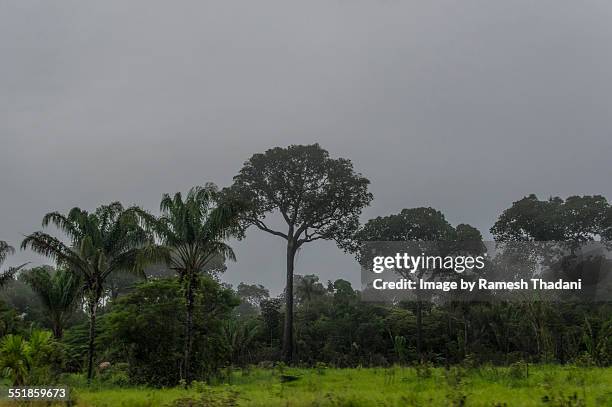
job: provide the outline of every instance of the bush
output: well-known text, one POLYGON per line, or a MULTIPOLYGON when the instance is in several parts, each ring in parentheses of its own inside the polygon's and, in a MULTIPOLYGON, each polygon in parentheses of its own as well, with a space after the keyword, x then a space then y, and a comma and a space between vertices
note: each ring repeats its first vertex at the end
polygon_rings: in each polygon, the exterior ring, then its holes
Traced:
MULTIPOLYGON (((181 378, 180 369, 183 357, 184 335, 184 303, 181 286, 177 279, 162 279, 145 282, 139 285, 129 294, 117 301, 101 322, 100 342, 106 344, 109 361, 127 361, 128 367, 125 372, 132 383, 156 386, 173 386, 178 384, 181 378)), ((219 369, 227 358, 221 335, 223 319, 227 319, 232 308, 238 303, 230 290, 222 287, 215 281, 209 278, 202 278, 196 294, 196 300, 194 316, 194 333, 192 355, 192 371, 196 380, 207 380, 219 369)), ((123 381, 124 375, 116 375, 114 380, 123 381)))
POLYGON ((0 343, 0 368, 5 376, 9 378, 14 386, 19 386, 39 384, 49 384, 54 382, 61 370, 61 366, 64 355, 62 346, 53 340, 50 331, 37 330, 32 332, 28 340, 20 335, 11 334, 4 337, 0 343))
POLYGON ((433 369, 432 365, 428 362, 424 362, 417 364, 415 367, 416 374, 418 378, 423 379, 429 378, 431 377, 433 373, 433 369))
POLYGON ((126 363, 117 363, 115 364, 111 364, 111 366, 100 373, 98 377, 100 382, 114 386, 123 387, 130 385, 129 370, 129 365, 126 363))
POLYGON ((574 364, 579 367, 592 367, 596 366, 596 362, 590 354, 585 352, 576 357, 573 361, 573 365, 574 364))
POLYGON ((526 362, 522 361, 518 361, 510 365, 508 369, 508 376, 513 379, 526 379, 529 374, 529 366, 526 362))

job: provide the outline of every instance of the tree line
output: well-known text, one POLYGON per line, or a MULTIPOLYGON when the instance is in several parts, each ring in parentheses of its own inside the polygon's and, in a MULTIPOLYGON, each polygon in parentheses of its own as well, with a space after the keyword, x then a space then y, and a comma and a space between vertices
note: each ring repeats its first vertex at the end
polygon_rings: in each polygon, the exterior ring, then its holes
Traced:
MULTIPOLYGON (((612 316, 609 303, 553 305, 541 302, 518 304, 454 303, 438 305, 418 300, 391 305, 360 302, 359 293, 344 279, 324 283, 309 269, 302 275, 295 273, 295 256, 306 244, 318 240, 334 240, 339 248, 359 257, 359 247, 367 241, 439 241, 482 242, 481 232, 466 223, 452 226, 441 212, 432 208, 408 208, 397 214, 374 218, 360 226, 361 211, 372 202, 368 179, 355 171, 350 160, 332 157, 317 144, 279 147, 251 156, 228 188, 219 189, 212 184, 192 188, 187 194, 163 194, 158 215, 114 202, 89 211, 76 207, 64 214, 52 211, 43 217, 42 227, 54 226, 58 234, 40 231, 27 235, 20 246, 52 259, 55 265, 30 269, 23 265, 6 270, 0 277, 3 286, 1 363, 18 384, 67 372, 84 372, 89 382, 109 361, 114 380, 164 386, 213 378, 225 367, 279 362, 349 366, 418 362, 451 364, 473 359, 477 362, 509 363, 516 360, 569 362, 579 360, 606 366, 612 360, 612 316), (230 237, 245 238, 248 228, 256 228, 286 241, 286 287, 283 294, 272 299, 264 286, 241 284, 235 289, 219 282, 219 276, 236 256, 227 242, 230 237), (35 373, 36 364, 43 364, 45 375, 35 373), (52 334, 46 336, 39 328, 50 329, 52 334)), ((497 242, 550 240, 583 242, 612 240, 612 208, 603 196, 578 196, 541 200, 533 194, 511 204, 490 230, 497 242)), ((0 241, 0 263, 14 251, 10 245, 0 241)))

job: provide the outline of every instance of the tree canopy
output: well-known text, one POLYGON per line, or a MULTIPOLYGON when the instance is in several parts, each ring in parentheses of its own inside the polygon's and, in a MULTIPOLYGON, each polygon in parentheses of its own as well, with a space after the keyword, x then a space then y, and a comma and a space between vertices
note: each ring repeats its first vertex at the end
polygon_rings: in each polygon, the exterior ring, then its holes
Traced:
POLYGON ((566 241, 583 242, 600 239, 605 240, 612 240, 612 208, 605 197, 599 195, 589 196, 571 196, 564 200, 558 197, 552 197, 546 200, 539 200, 536 195, 532 194, 515 202, 501 214, 499 218, 491 229, 491 232, 497 241, 566 241))

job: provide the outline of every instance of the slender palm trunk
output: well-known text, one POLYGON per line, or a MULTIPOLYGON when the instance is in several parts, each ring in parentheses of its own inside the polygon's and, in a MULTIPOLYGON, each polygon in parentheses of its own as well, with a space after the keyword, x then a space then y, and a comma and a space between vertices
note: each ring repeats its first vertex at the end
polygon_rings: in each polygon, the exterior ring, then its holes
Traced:
POLYGON ((60 339, 63 337, 63 328, 61 323, 57 321, 56 321, 53 323, 52 330, 54 338, 59 340, 60 339))
POLYGON ((52 329, 52 331, 54 338, 58 340, 62 338, 63 334, 63 316, 61 312, 57 311, 54 311, 50 313, 50 314, 52 329))
POLYGON ((193 276, 189 276, 187 281, 186 298, 186 313, 185 336, 184 348, 183 371, 183 378, 188 386, 191 382, 191 371, 190 366, 193 341, 193 321, 194 299, 194 285, 195 281, 193 276))
POLYGON ((469 332, 469 322, 466 310, 463 307, 462 311, 462 315, 464 328, 463 349, 463 358, 464 356, 465 358, 468 353, 468 348, 469 340, 468 336, 469 332))
POLYGON ((95 348, 95 336, 96 332, 95 328, 97 312, 98 300, 97 296, 93 296, 89 301, 89 311, 90 317, 89 332, 88 355, 87 381, 90 385, 93 375, 93 368, 95 348))
POLYGON ((420 362, 423 362, 422 343, 422 301, 418 297, 416 305, 416 318, 417 340, 417 352, 420 362))
POLYGON ((291 363, 293 359, 293 281, 294 263, 296 251, 295 242, 291 239, 289 239, 287 245, 287 279, 285 296, 286 304, 282 355, 283 353, 283 358, 286 363, 291 363))

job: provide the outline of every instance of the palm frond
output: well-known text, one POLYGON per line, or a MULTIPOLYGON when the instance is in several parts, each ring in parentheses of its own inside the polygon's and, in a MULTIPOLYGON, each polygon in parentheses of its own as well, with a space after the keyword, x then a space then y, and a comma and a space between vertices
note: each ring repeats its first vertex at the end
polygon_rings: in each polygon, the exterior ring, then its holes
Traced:
POLYGON ((78 269, 82 269, 87 267, 86 263, 71 249, 58 239, 43 232, 36 232, 29 235, 23 240, 21 247, 23 249, 27 249, 29 248, 36 253, 52 258, 59 264, 67 264, 78 269))
POLYGON ((0 288, 5 286, 8 282, 13 280, 15 275, 24 265, 16 267, 9 268, 9 269, 5 271, 0 273, 0 288))
POLYGON ((239 201, 234 201, 232 202, 226 202, 220 205, 216 208, 212 210, 208 218, 203 226, 203 232, 209 239, 225 239, 238 230, 239 226, 239 220, 240 216, 246 209, 246 205, 239 201))
POLYGON ((140 248, 134 248, 126 251, 115 257, 110 263, 103 277, 106 278, 106 276, 115 271, 127 271, 139 276, 146 277, 144 274, 144 269, 149 265, 163 263, 161 264, 166 264, 169 262, 170 250, 164 246, 151 244, 140 248))
POLYGON ((39 297, 45 306, 52 312, 68 311, 75 306, 80 295, 81 281, 79 275, 68 269, 60 269, 51 273, 45 268, 39 267, 28 271, 20 277, 39 297))
POLYGON ((14 254, 14 248, 4 241, 0 241, 0 265, 2 264, 8 255, 10 255, 14 254))
POLYGON ((81 216, 80 209, 74 207, 72 211, 73 215, 72 218, 61 214, 59 212, 55 212, 47 213, 43 218, 42 224, 44 228, 51 224, 52 224, 60 230, 67 234, 72 240, 78 239, 78 237, 81 233, 78 223, 74 221, 77 215, 77 210, 79 215, 81 216))

